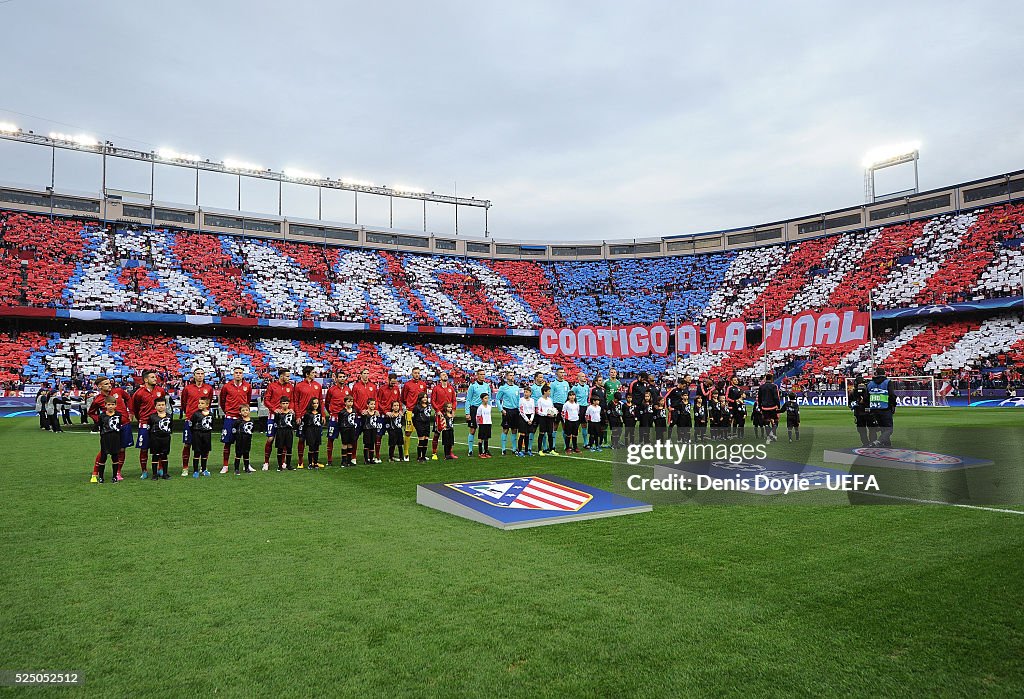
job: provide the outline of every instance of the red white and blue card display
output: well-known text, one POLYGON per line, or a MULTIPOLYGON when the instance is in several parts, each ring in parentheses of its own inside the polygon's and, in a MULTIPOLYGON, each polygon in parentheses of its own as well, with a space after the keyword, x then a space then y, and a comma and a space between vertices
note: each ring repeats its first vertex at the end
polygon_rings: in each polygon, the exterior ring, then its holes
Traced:
POLYGON ((417 486, 417 502, 428 507, 503 529, 513 529, 651 511, 652 505, 553 475, 537 475, 466 482, 425 484, 417 486))

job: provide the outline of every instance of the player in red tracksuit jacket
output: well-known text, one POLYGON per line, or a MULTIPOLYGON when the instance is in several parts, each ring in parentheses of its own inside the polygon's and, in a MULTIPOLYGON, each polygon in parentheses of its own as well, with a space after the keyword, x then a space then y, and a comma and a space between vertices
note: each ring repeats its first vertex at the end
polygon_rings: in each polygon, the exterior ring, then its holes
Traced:
MULTIPOLYGON (((166 397, 166 391, 161 387, 157 386, 157 376, 155 371, 145 370, 142 374, 143 386, 136 390, 131 399, 129 406, 138 423, 138 435, 135 447, 139 449, 139 459, 142 479, 148 478, 149 431, 148 426, 149 417, 156 412, 155 401, 166 397)), ((154 477, 157 469, 154 465, 154 477)))
MULTIPOLYGON (((366 406, 369 399, 376 400, 377 392, 377 385, 369 381, 369 369, 364 369, 360 372, 359 379, 352 386, 353 406, 358 415, 362 415, 366 410, 366 406)), ((374 435, 372 439, 375 445, 376 436, 374 435)), ((360 436, 364 436, 364 433, 360 432, 360 436)))
POLYGON ((228 473, 228 466, 236 434, 236 424, 241 418, 241 407, 250 405, 252 397, 252 386, 244 380, 244 368, 235 366, 232 379, 222 387, 220 395, 220 405, 224 415, 224 419, 221 436, 221 441, 224 445, 221 475, 228 473))
POLYGON ((343 370, 339 370, 334 373, 332 378, 333 382, 330 388, 326 391, 324 404, 328 415, 327 466, 332 462, 334 441, 340 436, 341 426, 338 416, 344 408, 345 398, 352 395, 351 389, 347 382, 347 373, 343 370))
MULTIPOLYGON (((438 378, 438 383, 433 386, 430 392, 430 403, 436 414, 441 415, 444 411, 444 406, 449 403, 453 406, 456 405, 456 391, 455 386, 449 383, 449 378, 447 372, 441 371, 438 378)), ((432 441, 432 460, 437 460, 438 443, 442 431, 439 430, 434 433, 432 441)))
POLYGON ((183 475, 187 475, 188 471, 191 448, 191 436, 190 419, 199 409, 199 399, 204 398, 212 400, 214 390, 212 386, 205 382, 205 374, 202 369, 198 368, 193 371, 193 380, 182 389, 180 396, 180 406, 181 414, 184 419, 183 436, 182 465, 183 475))
POLYGON ((262 395, 262 401, 268 412, 266 428, 265 458, 262 471, 269 471, 269 458, 275 444, 274 431, 275 421, 274 417, 283 397, 287 397, 290 403, 294 392, 294 387, 290 380, 290 370, 282 368, 278 370, 278 379, 268 384, 262 395))
POLYGON ((409 453, 411 438, 414 428, 412 421, 412 412, 421 394, 428 393, 428 384, 421 379, 421 367, 414 367, 412 371, 412 378, 405 382, 401 391, 401 402, 405 406, 404 437, 405 454, 409 453))
MULTIPOLYGON (((312 398, 318 398, 321 406, 323 405, 323 385, 317 380, 317 369, 312 366, 306 366, 302 368, 303 380, 298 382, 295 386, 293 403, 292 407, 298 416, 304 415, 312 398)), ((298 455, 297 464, 298 468, 304 468, 303 461, 305 446, 305 442, 300 433, 297 443, 297 451, 298 455)))

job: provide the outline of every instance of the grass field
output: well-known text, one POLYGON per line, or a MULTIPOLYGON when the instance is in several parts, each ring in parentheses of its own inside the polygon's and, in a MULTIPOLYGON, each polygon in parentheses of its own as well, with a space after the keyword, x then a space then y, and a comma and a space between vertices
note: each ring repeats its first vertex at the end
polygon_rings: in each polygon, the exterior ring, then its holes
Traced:
MULTIPOLYGON (((123 484, 90 485, 87 480, 98 440, 94 435, 41 433, 33 419, 0 419, 2 602, 0 606, 0 670, 80 670, 88 694, 125 696, 294 695, 618 696, 693 695, 1020 696, 1024 691, 1024 516, 987 510, 915 505, 876 507, 659 507, 647 514, 504 532, 421 507, 414 502, 416 484, 550 472, 604 488, 612 484, 608 454, 529 460, 502 458, 361 466, 354 469, 140 482, 136 451, 129 451, 123 484)), ((990 410, 902 410, 900 423, 961 442, 977 424, 978 443, 1021 433, 1022 412, 990 410)), ((852 432, 846 410, 805 410, 805 439, 831 428, 852 432)))

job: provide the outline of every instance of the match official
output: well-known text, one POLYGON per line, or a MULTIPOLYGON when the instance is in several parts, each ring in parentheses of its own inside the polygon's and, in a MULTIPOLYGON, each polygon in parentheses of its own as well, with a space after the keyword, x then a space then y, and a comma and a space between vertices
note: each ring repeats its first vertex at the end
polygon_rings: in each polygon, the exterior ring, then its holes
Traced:
POLYGON ((896 407, 896 398, 891 380, 886 375, 884 369, 880 367, 875 369, 873 378, 868 383, 870 440, 871 446, 891 447, 891 437, 894 427, 893 417, 896 407))

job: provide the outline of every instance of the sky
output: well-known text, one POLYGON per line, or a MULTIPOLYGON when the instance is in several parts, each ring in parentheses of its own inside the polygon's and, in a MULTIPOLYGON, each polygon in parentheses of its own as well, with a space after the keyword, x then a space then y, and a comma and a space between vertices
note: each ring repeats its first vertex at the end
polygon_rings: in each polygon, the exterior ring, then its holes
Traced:
MULTIPOLYGON (((85 133, 145 152, 165 146, 219 161, 230 156, 277 170, 287 167, 388 185, 491 200, 488 229, 498 239, 551 242, 628 239, 723 230, 823 212, 863 203, 863 154, 875 146, 920 140, 922 190, 1024 169, 1024 3, 984 1, 740 2, 355 2, 184 0, 156 3, 114 0, 0 0, 1 120, 38 132, 85 133)), ((0 182, 46 186, 50 176, 50 152, 0 140, 0 182)), ((360 224, 422 231, 423 204, 361 195, 358 203, 360 224)), ((99 191, 99 158, 73 153, 56 154, 57 189, 99 191)), ((161 166, 154 179, 157 200, 193 203, 194 174, 161 166)), ((212 208, 237 208, 237 180, 227 175, 203 174, 199 203, 212 208)), ((108 187, 149 192, 148 166, 121 162, 108 168, 108 187)), ((249 181, 242 184, 243 210, 277 213, 277 184, 249 181)), ((284 215, 316 218, 316 189, 288 185, 282 195, 284 215)), ((324 219, 351 223, 355 217, 352 193, 330 192, 323 196, 324 219)), ((428 231, 454 233, 453 207, 431 204, 427 211, 428 231)), ((459 235, 483 236, 483 210, 459 208, 459 235)), ((912 171, 905 167, 880 174, 879 190, 898 191, 912 184, 912 171)))

